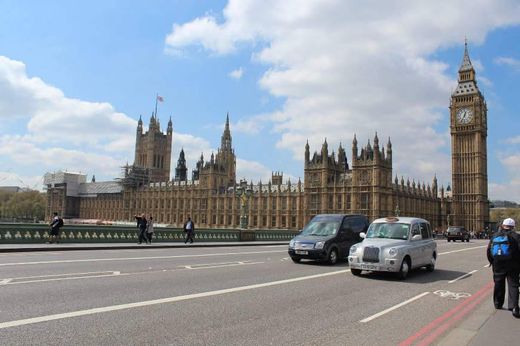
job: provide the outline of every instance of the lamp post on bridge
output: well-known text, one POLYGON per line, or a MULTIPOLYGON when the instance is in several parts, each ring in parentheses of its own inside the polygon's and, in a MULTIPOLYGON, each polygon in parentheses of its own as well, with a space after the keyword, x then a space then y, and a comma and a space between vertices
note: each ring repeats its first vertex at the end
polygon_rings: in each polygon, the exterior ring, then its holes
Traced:
POLYGON ((252 190, 248 186, 246 180, 241 180, 238 187, 236 189, 236 194, 239 199, 240 203, 240 229, 248 229, 248 202, 249 198, 252 194, 252 190))

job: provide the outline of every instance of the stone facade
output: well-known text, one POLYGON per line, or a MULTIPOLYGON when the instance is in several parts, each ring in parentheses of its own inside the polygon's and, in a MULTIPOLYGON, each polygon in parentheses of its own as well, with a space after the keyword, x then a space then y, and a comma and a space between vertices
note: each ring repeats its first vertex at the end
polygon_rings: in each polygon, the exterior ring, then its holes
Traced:
POLYGON ((458 85, 451 97, 450 108, 450 123, 452 151, 452 178, 453 196, 451 224, 463 226, 470 230, 480 231, 489 221, 488 185, 487 168, 487 107, 484 97, 478 88, 474 69, 470 60, 466 43, 462 64, 458 72, 458 85))
MULTIPOLYGON (((336 153, 329 150, 327 141, 311 157, 309 144, 305 144, 304 169, 304 182, 283 181, 283 173, 275 172, 268 183, 236 182, 236 156, 233 148, 228 114, 218 152, 207 161, 201 156, 192 172, 192 179, 188 181, 185 157, 182 149, 175 171, 175 178, 170 180, 170 162, 172 127, 170 119, 166 135, 162 134, 158 121, 152 115, 148 132, 143 135, 142 120, 138 123, 134 166, 125 168, 125 178, 140 167, 148 172, 147 181, 135 179, 129 185, 124 177, 117 186, 114 182, 92 183, 78 182, 78 187, 59 181, 46 182, 49 204, 47 212, 60 211, 64 216, 92 219, 131 221, 135 214, 153 215, 156 222, 180 227, 190 215, 199 228, 238 228, 240 224, 240 213, 246 203, 248 227, 252 229, 301 229, 313 215, 324 213, 362 213, 373 219, 390 215, 415 216, 429 220, 436 229, 443 230, 451 220, 472 230, 480 230, 487 219, 487 193, 485 103, 477 88, 477 93, 461 96, 454 94, 451 104, 453 167, 453 206, 450 192, 438 187, 436 176, 427 184, 393 177, 392 164, 392 144, 389 137, 385 145, 380 145, 377 133, 364 147, 359 147, 355 135, 352 144, 352 155, 350 165, 341 143, 336 153), (481 120, 462 127, 456 124, 457 110, 463 107, 472 107, 474 114, 479 114, 481 120), (64 208, 63 196, 68 196, 67 206, 74 200, 75 210, 64 208), (156 138, 164 138, 159 142, 150 141, 150 132, 156 138), (77 190, 76 194, 67 193, 68 189, 77 190), (467 190, 467 186, 477 187, 473 190, 467 190)), ((469 80, 476 86, 472 67, 467 77, 465 72, 459 72, 459 83, 469 80)), ((461 69, 465 68, 467 49, 461 69)))

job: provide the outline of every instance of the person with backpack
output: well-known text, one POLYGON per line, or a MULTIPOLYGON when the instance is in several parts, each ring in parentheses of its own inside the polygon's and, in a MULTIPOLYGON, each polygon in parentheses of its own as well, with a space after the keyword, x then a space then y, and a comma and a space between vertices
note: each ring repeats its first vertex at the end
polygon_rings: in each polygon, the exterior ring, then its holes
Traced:
POLYGON ((510 310, 515 318, 520 318, 519 297, 520 261, 520 237, 514 230, 515 226, 515 222, 512 218, 508 218, 503 221, 499 230, 493 234, 487 248, 487 257, 489 262, 493 269, 494 289, 493 297, 495 309, 501 309, 504 303, 505 295, 505 282, 507 278, 508 304, 508 310, 510 310))
POLYGON ((55 242, 58 243, 60 242, 60 229, 63 225, 63 218, 59 217, 57 212, 53 212, 53 217, 49 225, 51 229, 50 232, 49 238, 47 243, 51 244, 55 242))

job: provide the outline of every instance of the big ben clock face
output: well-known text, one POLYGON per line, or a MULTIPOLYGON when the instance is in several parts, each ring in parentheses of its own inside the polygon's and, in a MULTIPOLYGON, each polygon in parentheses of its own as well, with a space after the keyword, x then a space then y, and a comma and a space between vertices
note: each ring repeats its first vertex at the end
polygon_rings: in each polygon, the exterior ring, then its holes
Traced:
POLYGON ((458 110, 456 114, 456 119, 458 124, 466 124, 470 123, 473 118, 473 114, 471 109, 466 107, 458 110))

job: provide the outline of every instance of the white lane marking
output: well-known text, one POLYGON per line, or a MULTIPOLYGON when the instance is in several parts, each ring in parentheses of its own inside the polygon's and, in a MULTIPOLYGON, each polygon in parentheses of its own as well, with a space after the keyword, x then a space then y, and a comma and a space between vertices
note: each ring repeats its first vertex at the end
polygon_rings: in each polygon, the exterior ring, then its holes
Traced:
POLYGON ((179 268, 190 269, 197 269, 216 268, 230 266, 244 265, 251 264, 258 264, 264 263, 266 262, 261 262, 239 261, 234 261, 232 262, 208 263, 203 264, 183 265, 178 266, 179 268))
POLYGON ((206 254, 184 255, 161 256, 143 257, 110 258, 103 258, 68 260, 38 261, 32 262, 3 263, 0 263, 0 267, 3 266, 32 265, 43 264, 68 263, 91 262, 114 261, 142 260, 159 259, 185 258, 204 257, 219 256, 238 255, 261 254, 275 253, 286 252, 286 251, 273 251, 262 251, 240 252, 218 253, 206 254))
POLYGON ((0 281, 0 285, 4 285, 9 283, 9 282, 13 280, 9 278, 5 278, 7 279, 4 279, 0 281))
POLYGON ((439 253, 439 255, 441 255, 455 253, 459 252, 472 250, 477 249, 485 248, 488 246, 486 245, 484 246, 480 246, 468 248, 461 249, 447 252, 439 253))
POLYGON ((474 270, 472 271, 467 273, 457 278, 447 282, 450 284, 453 283, 457 281, 472 275, 474 273, 478 271, 479 270, 474 270))
POLYGON ((7 285, 15 285, 19 284, 36 283, 46 282, 57 281, 72 280, 83 279, 102 278, 118 276, 121 274, 103 274, 101 275, 97 275, 81 276, 71 277, 53 278, 37 280, 33 280, 17 281, 7 283, 7 285))
POLYGON ((423 297, 424 296, 429 294, 431 292, 425 292, 423 293, 418 295, 414 297, 396 305, 366 318, 359 321, 359 322, 364 323, 366 323, 385 314, 397 309, 403 306, 423 297))
MULTIPOLYGON (((114 274, 115 272, 111 271, 101 271, 97 272, 88 272, 70 273, 56 274, 46 275, 34 276, 18 277, 10 278, 10 280, 26 279, 43 278, 63 277, 66 276, 78 276, 82 275, 99 274, 104 274, 108 273, 110 274, 114 274)), ((117 273, 121 273, 119 272, 117 272, 117 273)))
POLYGON ((0 329, 4 329, 19 326, 56 320, 108 312, 121 310, 148 306, 160 304, 164 304, 177 302, 232 293, 291 283, 348 273, 350 269, 331 272, 313 275, 263 283, 218 290, 165 298, 117 305, 89 309, 57 314, 4 322, 0 322, 0 329))
POLYGON ((24 278, 11 278, 9 282, 8 282, 3 285, 12 285, 32 283, 36 283, 56 281, 71 280, 82 279, 101 278, 108 277, 112 277, 122 275, 118 270, 114 272, 99 272, 104 274, 95 275, 77 276, 63 276, 65 275, 69 275, 71 274, 53 275, 48 275, 51 276, 60 276, 62 277, 44 278, 48 276, 39 276, 32 277, 35 279, 24 280, 20 281, 12 281, 24 278))
MULTIPOLYGON (((119 271, 95 272, 85 273, 74 273, 75 275, 86 274, 107 273, 100 275, 91 275, 70 277, 65 275, 72 275, 71 273, 67 274, 57 274, 45 276, 21 277, 5 279, 6 281, 3 285, 10 285, 45 282, 65 280, 87 279, 94 278, 107 278, 117 276, 132 276, 144 274, 151 274, 160 272, 175 271, 180 269, 159 269, 161 270, 136 272, 126 273, 122 273, 119 271), (10 282, 13 280, 26 279, 30 278, 42 278, 42 279, 19 281, 10 282), (56 277, 52 278, 45 279, 45 277, 56 277)), ((199 267, 192 268, 192 266, 180 266, 178 268, 195 270, 198 269, 209 269, 227 267, 259 264, 266 263, 264 262, 246 262, 236 263, 238 262, 231 263, 231 262, 224 265, 223 263, 218 263, 198 264, 199 267)), ((0 284, 2 284, 1 280, 0 284)))

